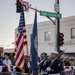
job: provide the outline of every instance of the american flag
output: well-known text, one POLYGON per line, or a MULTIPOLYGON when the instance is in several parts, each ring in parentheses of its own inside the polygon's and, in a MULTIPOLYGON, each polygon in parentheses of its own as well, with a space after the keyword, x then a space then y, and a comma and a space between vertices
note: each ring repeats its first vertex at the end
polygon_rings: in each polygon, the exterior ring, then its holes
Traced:
POLYGON ((16 40, 16 49, 15 47, 16 56, 15 54, 16 63, 15 63, 17 67, 19 67, 22 71, 23 73, 24 71, 24 47, 27 43, 27 38, 26 33, 25 24, 24 13, 23 8, 20 15, 20 20, 17 33, 16 40))

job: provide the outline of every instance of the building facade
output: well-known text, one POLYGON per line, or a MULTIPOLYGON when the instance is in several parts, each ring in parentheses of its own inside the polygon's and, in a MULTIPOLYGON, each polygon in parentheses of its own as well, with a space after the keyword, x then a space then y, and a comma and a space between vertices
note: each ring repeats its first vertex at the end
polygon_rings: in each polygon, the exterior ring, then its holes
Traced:
MULTIPOLYGON (((50 52, 55 49, 55 37, 56 39, 55 34, 55 25, 52 25, 54 24, 50 21, 44 21, 46 22, 42 22, 38 23, 38 53, 40 54, 42 52, 47 52, 50 56, 50 52)), ((61 50, 65 50, 65 55, 70 56, 75 56, 75 16, 70 17, 64 18, 60 20, 60 32, 64 34, 64 44, 65 45, 61 46, 61 50)), ((28 49, 30 50, 31 41, 31 37, 33 26, 33 24, 30 24, 26 26, 27 34, 28 46, 29 48, 28 49)))
MULTIPOLYGON (((49 56, 51 53, 51 51, 55 49, 55 37, 56 39, 55 34, 55 25, 52 25, 54 24, 50 21, 47 21, 43 22, 39 22, 37 28, 38 26, 38 54, 40 55, 41 52, 47 52, 49 56)), ((71 57, 69 56, 75 56, 75 16, 71 16, 71 17, 64 18, 60 20, 60 32, 64 34, 64 44, 65 45, 61 46, 61 50, 65 50, 65 51, 64 55, 67 56, 71 57)), ((31 41, 31 37, 33 26, 33 24, 28 24, 27 26, 26 24, 26 29, 27 33, 26 31, 27 36, 28 46, 29 54, 30 52, 31 41)), ((16 35, 17 30, 16 28, 15 33, 16 35)), ((25 51, 26 53, 26 50, 25 51)))

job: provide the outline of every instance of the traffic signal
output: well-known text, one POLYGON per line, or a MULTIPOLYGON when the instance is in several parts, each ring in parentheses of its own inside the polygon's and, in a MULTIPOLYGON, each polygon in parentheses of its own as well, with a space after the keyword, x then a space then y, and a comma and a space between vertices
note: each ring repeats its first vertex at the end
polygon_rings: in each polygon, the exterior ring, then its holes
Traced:
POLYGON ((63 33, 59 33, 58 44, 60 46, 62 46, 64 43, 64 34, 63 33))
POLYGON ((16 12, 19 13, 21 12, 22 6, 21 2, 19 0, 15 0, 17 1, 16 4, 16 12))

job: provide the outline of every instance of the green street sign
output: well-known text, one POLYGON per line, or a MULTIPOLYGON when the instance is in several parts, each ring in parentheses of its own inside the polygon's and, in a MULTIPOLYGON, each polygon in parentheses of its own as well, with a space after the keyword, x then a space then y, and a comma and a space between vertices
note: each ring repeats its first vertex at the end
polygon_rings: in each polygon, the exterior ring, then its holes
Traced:
POLYGON ((61 18, 61 14, 54 13, 52 12, 40 11, 40 15, 43 16, 52 17, 57 18, 61 18))

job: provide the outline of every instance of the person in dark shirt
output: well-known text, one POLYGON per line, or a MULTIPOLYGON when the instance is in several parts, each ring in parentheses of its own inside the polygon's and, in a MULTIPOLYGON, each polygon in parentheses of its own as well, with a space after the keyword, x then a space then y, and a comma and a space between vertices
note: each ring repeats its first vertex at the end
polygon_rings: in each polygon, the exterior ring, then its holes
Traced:
POLYGON ((43 75, 47 75, 47 73, 46 69, 48 66, 48 64, 47 53, 43 52, 42 54, 41 52, 40 58, 41 56, 40 60, 39 69, 40 74, 43 75))
POLYGON ((30 56, 26 55, 24 55, 24 59, 25 59, 24 63, 25 73, 28 75, 32 74, 31 73, 31 67, 30 56))
POLYGON ((60 74, 60 72, 64 70, 63 67, 63 66, 59 58, 58 57, 58 52, 57 51, 53 51, 51 54, 51 59, 53 60, 50 60, 50 64, 48 68, 46 69, 48 72, 48 74, 60 74))

